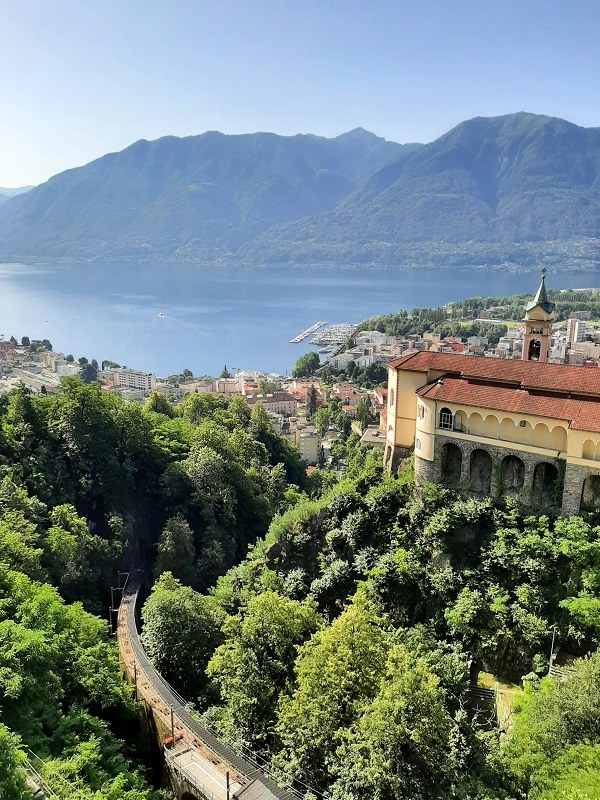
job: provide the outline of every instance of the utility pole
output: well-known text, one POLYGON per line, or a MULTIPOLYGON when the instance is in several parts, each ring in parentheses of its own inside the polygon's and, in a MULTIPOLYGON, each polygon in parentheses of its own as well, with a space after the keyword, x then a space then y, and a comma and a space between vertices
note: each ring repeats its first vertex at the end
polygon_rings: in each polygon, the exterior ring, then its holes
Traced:
POLYGON ((136 701, 138 700, 138 696, 137 675, 137 665, 135 661, 133 666, 134 668, 134 697, 136 701))
POLYGON ((228 770, 226 773, 226 800, 230 800, 230 774, 228 770))
POLYGON ((174 722, 174 714, 172 706, 170 710, 171 728, 171 732, 172 744, 171 746, 173 747, 175 743, 174 722))
POLYGON ((553 631, 551 647, 549 662, 548 675, 550 675, 552 670, 554 654, 554 647, 556 632, 556 625, 553 626, 553 631))

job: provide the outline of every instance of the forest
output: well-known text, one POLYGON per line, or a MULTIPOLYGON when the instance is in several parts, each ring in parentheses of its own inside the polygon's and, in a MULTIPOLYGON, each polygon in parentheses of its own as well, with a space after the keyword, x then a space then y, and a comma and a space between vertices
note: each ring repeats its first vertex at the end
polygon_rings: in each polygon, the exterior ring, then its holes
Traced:
POLYGON ((262 406, 251 412, 245 400, 193 395, 177 409, 157 394, 142 407, 73 378, 64 380, 57 396, 34 396, 22 387, 0 397, 0 799, 15 800, 32 797, 24 782, 26 758, 61 800, 156 800, 163 795, 151 788, 151 776, 144 766, 145 754, 137 751, 140 717, 129 688, 121 679, 115 642, 110 638, 107 612, 120 569, 145 568, 147 553, 168 565, 175 554, 168 549, 168 530, 193 530, 183 576, 198 589, 205 589, 246 554, 247 545, 266 532, 290 485, 305 488, 305 469, 297 451, 273 433, 262 406))
MULTIPOLYGON (((481 312, 491 311, 494 319, 507 321, 523 319, 526 305, 532 298, 532 294, 507 296, 473 297, 446 306, 434 308, 415 308, 364 320, 357 330, 377 330, 390 335, 403 337, 412 334, 422 334, 428 331, 439 333, 444 337, 451 336, 468 337, 473 335, 488 337, 491 344, 496 344, 500 338, 507 334, 507 325, 490 324, 481 318, 481 312)), ((573 312, 589 311, 592 319, 600 319, 600 290, 595 289, 577 290, 556 290, 548 289, 548 298, 555 303, 556 322, 567 320, 573 312)))
POLYGON ((296 449, 275 434, 260 404, 250 410, 244 399, 192 394, 178 407, 154 393, 143 406, 122 400, 78 379, 65 379, 57 396, 34 396, 18 388, 0 400, 0 799, 29 798, 24 782, 25 759, 37 766, 59 798, 81 800, 156 800, 168 796, 155 787, 143 753, 136 749, 140 720, 128 686, 121 680, 114 641, 109 637, 106 611, 120 570, 142 568, 152 585, 142 610, 144 647, 162 674, 235 749, 260 755, 276 778, 313 799, 340 800, 454 798, 461 800, 587 800, 600 797, 600 518, 592 515, 568 518, 534 516, 512 504, 465 497, 438 486, 415 490, 410 461, 393 477, 382 471, 380 451, 361 449, 356 435, 342 430, 345 471, 308 475, 296 449), (483 671, 513 689, 500 721, 473 711, 470 680, 483 671), (551 651, 562 669, 549 675, 551 651))

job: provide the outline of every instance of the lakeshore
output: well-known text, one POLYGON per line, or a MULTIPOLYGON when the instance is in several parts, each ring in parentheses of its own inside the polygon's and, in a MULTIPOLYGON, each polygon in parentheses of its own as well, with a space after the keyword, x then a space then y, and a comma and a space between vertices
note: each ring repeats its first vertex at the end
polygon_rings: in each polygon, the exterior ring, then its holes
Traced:
MULTIPOLYGON (((307 340, 293 346, 289 340, 320 319, 329 323, 360 322, 366 317, 414 307, 437 306, 475 295, 501 296, 536 288, 539 273, 508 273, 473 270, 376 270, 367 268, 336 270, 271 267, 251 270, 237 267, 201 269, 189 264, 141 265, 96 262, 53 265, 0 265, 0 333, 20 339, 23 335, 51 341, 57 351, 100 361, 106 359, 161 375, 179 373, 186 368, 197 374, 219 375, 225 363, 232 370, 289 373, 299 355, 313 348, 307 340)), ((600 272, 549 273, 548 280, 554 288, 581 288, 600 283, 600 272)))

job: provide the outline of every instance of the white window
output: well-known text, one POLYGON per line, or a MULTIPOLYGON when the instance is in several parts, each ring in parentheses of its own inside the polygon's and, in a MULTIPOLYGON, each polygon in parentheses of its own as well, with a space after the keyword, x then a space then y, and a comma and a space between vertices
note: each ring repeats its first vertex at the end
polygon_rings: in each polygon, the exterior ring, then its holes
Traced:
POLYGON ((453 424, 453 415, 450 409, 446 408, 442 408, 439 413, 439 428, 448 430, 452 430, 453 424))
POLYGON ((419 438, 416 438, 415 443, 415 450, 420 451, 421 449, 421 442, 419 438))

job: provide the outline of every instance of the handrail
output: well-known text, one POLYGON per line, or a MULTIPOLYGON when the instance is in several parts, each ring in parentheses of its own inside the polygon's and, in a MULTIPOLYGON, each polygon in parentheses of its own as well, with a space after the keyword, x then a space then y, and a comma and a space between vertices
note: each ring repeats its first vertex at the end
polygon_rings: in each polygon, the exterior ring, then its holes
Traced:
POLYGON ((185 699, 167 682, 150 661, 143 647, 137 627, 135 614, 141 583, 141 576, 139 572, 129 576, 125 583, 119 608, 119 632, 124 625, 136 663, 142 668, 148 681, 182 724, 207 748, 231 768, 231 770, 247 782, 259 780, 272 795, 279 800, 302 800, 303 795, 293 789, 282 789, 268 773, 266 763, 261 764, 256 754, 239 754, 229 745, 222 742, 215 730, 194 718, 185 699))

